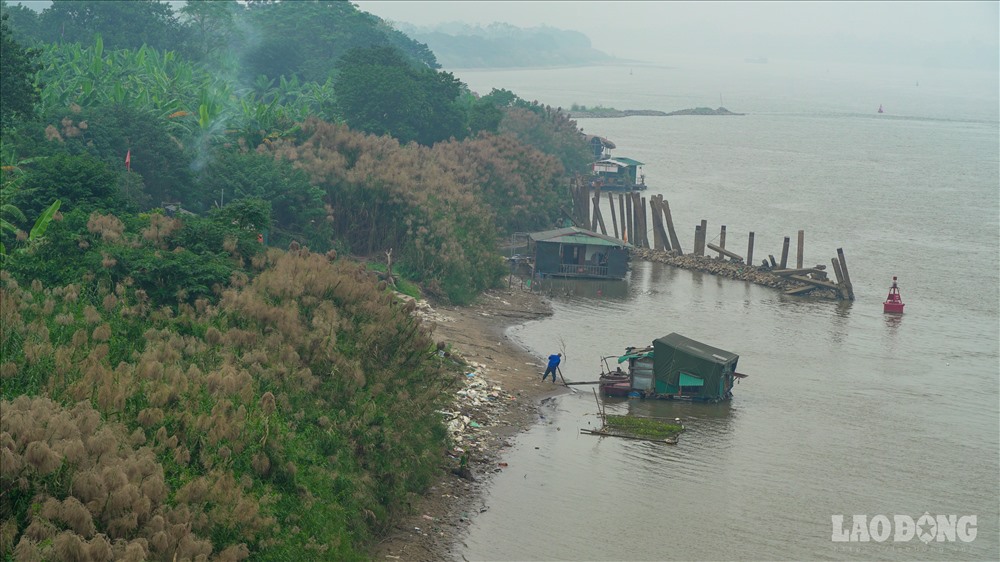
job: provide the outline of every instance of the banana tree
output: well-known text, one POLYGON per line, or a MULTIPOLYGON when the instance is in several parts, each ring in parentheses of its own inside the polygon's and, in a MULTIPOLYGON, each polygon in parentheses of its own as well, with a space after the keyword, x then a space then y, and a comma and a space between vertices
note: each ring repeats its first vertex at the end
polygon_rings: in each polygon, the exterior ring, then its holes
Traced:
MULTIPOLYGON (((61 200, 57 199, 37 218, 28 235, 25 248, 43 238, 50 224, 61 205, 61 200)), ((7 250, 4 244, 0 241, 0 259, 6 259, 7 255, 7 250)))

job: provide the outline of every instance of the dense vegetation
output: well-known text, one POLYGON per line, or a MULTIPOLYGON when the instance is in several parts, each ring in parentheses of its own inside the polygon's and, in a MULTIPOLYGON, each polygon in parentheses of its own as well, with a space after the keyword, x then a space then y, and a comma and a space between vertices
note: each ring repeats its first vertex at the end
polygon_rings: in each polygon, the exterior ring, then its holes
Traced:
POLYGON ((589 150, 575 124, 562 113, 501 89, 480 97, 438 66, 430 50, 346 2, 188 2, 178 13, 161 1, 99 2, 57 0, 41 14, 3 2, 0 248, 0 548, 4 559, 267 560, 360 558, 440 469, 448 441, 438 411, 461 366, 436 354, 436 343, 387 285, 396 281, 377 261, 390 254, 400 287, 464 304, 504 274, 495 244, 512 232, 550 227, 558 217, 568 175, 584 169, 589 150))

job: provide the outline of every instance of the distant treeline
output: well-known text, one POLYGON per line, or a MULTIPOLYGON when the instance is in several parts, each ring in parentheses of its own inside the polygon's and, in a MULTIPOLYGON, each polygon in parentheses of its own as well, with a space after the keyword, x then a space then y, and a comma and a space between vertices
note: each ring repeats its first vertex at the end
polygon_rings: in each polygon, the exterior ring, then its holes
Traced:
POLYGON ((567 175, 585 170, 590 154, 583 136, 566 114, 499 89, 480 97, 438 66, 430 50, 346 2, 187 2, 178 13, 160 1, 56 2, 40 14, 3 2, 0 108, 0 498, 0 552, 4 559, 76 559, 360 560, 442 468, 449 442, 438 411, 462 366, 439 354, 430 334, 393 295, 393 283, 461 304, 498 283, 505 271, 496 243, 512 232, 549 228, 559 218, 567 175), (394 272, 375 275, 390 255, 394 272))
POLYGON ((530 28, 520 28, 506 23, 494 23, 484 27, 458 23, 452 23, 429 27, 421 27, 398 23, 398 28, 416 40, 426 43, 437 57, 438 62, 448 68, 492 68, 585 65, 612 61, 613 57, 592 47, 590 39, 582 33, 545 26, 530 28))

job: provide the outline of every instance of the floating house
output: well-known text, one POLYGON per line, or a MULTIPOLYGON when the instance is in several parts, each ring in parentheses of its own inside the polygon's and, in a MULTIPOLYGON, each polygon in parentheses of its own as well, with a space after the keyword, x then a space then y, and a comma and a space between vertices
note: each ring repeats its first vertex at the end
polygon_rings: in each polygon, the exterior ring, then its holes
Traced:
POLYGON ((653 369, 655 392, 658 397, 683 397, 701 400, 717 401, 730 398, 734 380, 746 376, 735 372, 739 358, 737 354, 710 346, 676 333, 672 333, 653 341, 654 356, 653 369))
POLYGON ((593 174, 592 183, 594 187, 598 187, 605 191, 634 191, 646 189, 645 177, 641 170, 644 163, 630 158, 618 156, 606 158, 594 162, 592 166, 593 174))
POLYGON ((739 355, 710 346, 675 333, 653 340, 653 345, 641 348, 629 347, 624 355, 618 357, 618 366, 614 372, 601 373, 601 391, 610 396, 620 396, 629 395, 673 399, 685 399, 715 402, 731 398, 733 385, 736 380, 748 376, 736 371, 739 355), (626 370, 622 370, 621 365, 627 366, 626 370))
POLYGON ((574 227, 531 233, 528 238, 528 253, 533 256, 535 272, 544 276, 618 279, 622 279, 626 276, 629 266, 629 244, 613 237, 574 227))
POLYGON ((593 158, 591 182, 592 187, 601 189, 605 191, 634 191, 646 189, 645 178, 641 170, 644 163, 627 157, 612 157, 611 150, 616 148, 615 144, 606 138, 595 135, 586 135, 586 139, 591 148, 593 158))

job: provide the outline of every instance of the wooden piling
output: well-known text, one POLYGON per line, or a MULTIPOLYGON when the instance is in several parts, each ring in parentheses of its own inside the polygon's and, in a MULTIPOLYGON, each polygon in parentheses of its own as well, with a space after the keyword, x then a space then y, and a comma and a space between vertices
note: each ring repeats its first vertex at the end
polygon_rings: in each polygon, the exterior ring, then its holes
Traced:
POLYGON ((639 247, 645 247, 644 240, 644 231, 641 219, 641 200, 639 195, 636 191, 631 194, 633 201, 633 222, 635 238, 639 247))
POLYGON ((748 247, 746 261, 747 265, 753 266, 753 256, 754 242, 755 232, 751 231, 748 238, 748 247))
POLYGON ((658 195, 651 198, 651 217, 653 217, 654 229, 661 242, 663 250, 668 252, 672 250, 672 246, 668 236, 664 225, 663 212, 664 199, 662 195, 658 195), (652 205, 655 200, 655 206, 652 205))
POLYGON ((720 250, 725 250, 726 244, 726 226, 721 224, 720 236, 720 240, 718 246, 720 248, 719 255, 720 259, 724 257, 724 252, 720 250))
POLYGON ((630 194, 626 194, 624 198, 625 202, 627 222, 626 237, 622 237, 631 242, 634 246, 639 247, 635 234, 633 220, 632 198, 630 194))
POLYGON ((841 299, 849 299, 849 295, 846 288, 846 284, 844 281, 844 277, 840 263, 838 258, 831 258, 832 265, 841 299))
POLYGON ((798 232, 797 249, 796 268, 800 269, 803 268, 804 241, 804 230, 799 230, 798 232))
POLYGON ((659 231, 657 227, 658 223, 659 210, 656 196, 649 197, 650 216, 652 220, 653 240, 653 248, 658 251, 663 251, 663 242, 659 235, 659 231))
POLYGON ((693 246, 694 248, 694 255, 700 255, 699 252, 700 243, 702 238, 701 225, 699 224, 695 226, 695 233, 693 246))
POLYGON ((608 192, 608 196, 610 212, 613 224, 614 232, 614 237, 618 239, 622 239, 619 233, 617 217, 615 211, 614 201, 612 193, 608 192))
POLYGON ((683 253, 674 226, 671 213, 669 206, 669 202, 667 200, 663 200, 663 211, 666 221, 672 249, 674 251, 679 255, 683 255, 683 253))
POLYGON ((701 222, 701 233, 700 244, 698 254, 700 256, 705 256, 705 246, 707 238, 707 220, 703 219, 701 222))
POLYGON ((635 236, 638 243, 639 247, 646 247, 645 240, 645 229, 642 221, 643 217, 642 200, 638 192, 633 192, 633 209, 634 215, 633 222, 635 230, 635 236))
POLYGON ((581 189, 581 180, 578 175, 574 180, 571 186, 571 191, 573 203, 573 220, 574 224, 581 225, 588 222, 589 216, 582 211, 582 203, 580 199, 581 189))
POLYGON ((787 269, 787 260, 789 251, 790 243, 790 237, 785 236, 784 239, 782 252, 781 257, 780 265, 780 269, 787 269))
POLYGON ((853 301, 855 298, 853 290, 853 286, 850 277, 843 250, 842 248, 838 248, 837 251, 844 282, 846 286, 849 299, 853 301))
POLYGON ((626 238, 626 212, 623 194, 619 193, 618 196, 619 212, 619 216, 621 227, 621 235, 620 239, 625 240, 626 238))
POLYGON ((600 230, 603 235, 607 235, 606 225, 603 219, 603 215, 600 209, 600 190, 597 190, 593 198, 594 209, 594 213, 597 224, 599 226, 600 230))
POLYGON ((649 247, 649 225, 646 221, 646 217, 650 216, 646 211, 646 197, 641 197, 639 198, 642 203, 639 208, 642 209, 642 245, 645 249, 649 247))

